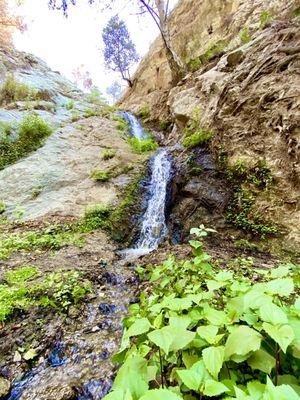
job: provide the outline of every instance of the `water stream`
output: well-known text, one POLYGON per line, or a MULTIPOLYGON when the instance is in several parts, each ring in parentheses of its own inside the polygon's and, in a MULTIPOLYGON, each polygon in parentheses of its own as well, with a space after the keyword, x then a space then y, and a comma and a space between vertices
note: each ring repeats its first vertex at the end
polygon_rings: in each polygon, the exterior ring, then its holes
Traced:
MULTIPOLYGON (((89 304, 88 312, 83 316, 81 321, 75 322, 72 329, 68 328, 53 346, 48 355, 21 380, 14 384, 8 400, 61 400, 75 398, 79 400, 95 400, 102 399, 111 387, 113 375, 113 366, 109 357, 118 350, 118 345, 122 331, 121 322, 129 305, 135 298, 138 283, 134 271, 127 262, 121 261, 107 266, 107 269, 98 270, 102 280, 101 289, 89 304), (74 398, 72 388, 77 388, 77 394, 74 398)), ((140 234, 134 248, 125 250, 123 256, 125 260, 130 261, 157 248, 167 233, 166 216, 166 207, 168 192, 168 186, 172 177, 172 161, 170 149, 159 149, 150 162, 150 177, 147 196, 147 206, 142 219, 140 234)), ((141 139, 149 137, 137 119, 131 113, 126 113, 126 118, 129 122, 132 136, 141 139)))

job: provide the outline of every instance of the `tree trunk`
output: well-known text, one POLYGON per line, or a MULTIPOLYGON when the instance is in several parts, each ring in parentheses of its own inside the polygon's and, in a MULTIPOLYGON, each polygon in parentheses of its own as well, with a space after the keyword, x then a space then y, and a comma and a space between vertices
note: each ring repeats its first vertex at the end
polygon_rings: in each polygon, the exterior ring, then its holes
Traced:
POLYGON ((171 37, 168 10, 166 10, 165 0, 155 0, 155 2, 158 12, 160 29, 163 41, 164 47, 165 47, 167 60, 170 67, 171 72, 172 76, 172 83, 175 84, 182 79, 185 73, 185 68, 184 64, 174 49, 171 37))

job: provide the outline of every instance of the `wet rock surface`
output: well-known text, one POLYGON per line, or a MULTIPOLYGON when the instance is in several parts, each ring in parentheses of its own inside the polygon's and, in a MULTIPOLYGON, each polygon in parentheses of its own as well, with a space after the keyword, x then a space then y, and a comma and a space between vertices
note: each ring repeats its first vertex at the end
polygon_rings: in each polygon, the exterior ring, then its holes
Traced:
POLYGON ((137 297, 138 281, 133 268, 121 262, 115 254, 115 248, 101 231, 86 235, 86 243, 82 249, 72 246, 62 249, 51 256, 49 252, 39 253, 16 254, 8 261, 0 263, 1 273, 22 265, 34 263, 43 273, 74 269, 80 271, 91 281, 94 293, 88 296, 85 303, 78 307, 76 313, 69 310, 68 314, 46 310, 34 309, 18 317, 2 329, 0 335, 0 374, 5 375, 5 379, 0 380, 0 388, 13 386, 7 399, 13 400, 86 399, 100 399, 107 393, 111 386, 115 368, 109 358, 117 351, 122 331, 121 321, 126 314, 128 305, 137 297), (16 350, 27 344, 37 348, 39 356, 35 364, 14 358, 16 350))

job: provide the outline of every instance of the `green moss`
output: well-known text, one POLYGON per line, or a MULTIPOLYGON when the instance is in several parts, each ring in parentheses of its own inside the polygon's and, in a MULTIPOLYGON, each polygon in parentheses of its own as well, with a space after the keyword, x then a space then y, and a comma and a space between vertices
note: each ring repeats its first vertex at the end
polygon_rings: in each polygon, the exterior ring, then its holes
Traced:
POLYGON ((242 250, 246 250, 255 251, 259 250, 259 246, 257 244, 247 241, 249 240, 244 239, 240 239, 240 240, 235 241, 235 243, 234 243, 236 247, 242 250))
POLYGON ((298 8, 294 9, 292 14, 294 18, 296 18, 300 16, 300 7, 296 7, 298 8))
POLYGON ((193 148, 202 144, 206 143, 213 137, 213 133, 210 131, 206 131, 201 129, 199 130, 198 130, 194 133, 184 138, 182 143, 184 147, 189 148, 193 148))
POLYGON ((99 170, 93 170, 90 176, 91 178, 92 179, 99 182, 105 182, 111 179, 112 176, 111 175, 108 171, 99 170))
POLYGON ((13 142, 8 135, 5 136, 0 139, 0 170, 8 165, 13 163, 37 149, 42 145, 45 139, 54 131, 48 126, 46 122, 41 119, 36 115, 27 115, 20 124, 16 127, 17 135, 17 139, 13 142))
POLYGON ((78 227, 79 231, 84 232, 89 232, 98 229, 106 229, 110 230, 111 226, 111 221, 110 223, 109 217, 113 209, 109 206, 104 204, 96 204, 90 206, 86 208, 85 214, 81 221, 79 222, 78 227))
POLYGON ((111 159, 115 157, 117 153, 115 150, 110 149, 106 149, 106 151, 105 149, 102 155, 102 159, 106 161, 111 159))
POLYGON ((40 279, 41 275, 40 271, 36 267, 30 266, 18 269, 7 273, 4 282, 0 286, 0 321, 2 322, 11 319, 18 312, 23 312, 28 310, 32 307, 51 307, 65 312, 71 304, 76 304, 83 300, 88 293, 91 292, 91 283, 82 279, 82 274, 76 271, 63 272, 43 274, 43 280, 40 279))
POLYGON ((73 110, 75 111, 72 111, 71 117, 71 121, 73 122, 77 122, 80 118, 80 116, 77 110, 73 110))
POLYGON ((156 150, 158 148, 158 144, 151 138, 147 139, 140 139, 133 137, 128 139, 128 143, 130 144, 132 148, 135 153, 140 154, 156 150))
POLYGON ((248 27, 244 27, 239 33, 239 36, 243 44, 245 44, 251 41, 252 39, 252 38, 250 34, 249 29, 248 27))
POLYGON ((6 210, 6 206, 4 202, 2 201, 0 201, 0 214, 4 213, 6 210))
POLYGON ((82 241, 79 236, 70 231, 64 231, 60 228, 54 226, 42 232, 30 231, 23 233, 12 234, 8 236, 4 236, 0 238, 0 259, 6 259, 10 256, 13 251, 26 250, 45 249, 52 249, 56 250, 68 244, 74 244, 81 245, 82 241))

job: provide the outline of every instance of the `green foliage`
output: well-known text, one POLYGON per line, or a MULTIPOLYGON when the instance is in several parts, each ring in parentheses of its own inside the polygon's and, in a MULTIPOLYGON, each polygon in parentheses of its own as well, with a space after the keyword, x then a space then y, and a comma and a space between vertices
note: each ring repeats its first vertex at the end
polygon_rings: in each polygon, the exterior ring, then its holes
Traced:
POLYGON ((71 116, 71 121, 73 122, 77 122, 80 118, 80 116, 77 110, 73 110, 71 116))
POLYGON ((222 54, 227 46, 228 46, 228 42, 224 40, 220 40, 219 42, 213 43, 207 48, 205 52, 198 57, 192 60, 188 63, 188 69, 192 71, 195 71, 209 62, 214 58, 222 54))
POLYGON ((90 103, 97 105, 106 105, 106 101, 102 94, 98 88, 95 87, 93 88, 92 89, 88 99, 90 103))
POLYGON ((184 138, 182 143, 184 147, 189 148, 193 148, 197 146, 201 145, 208 142, 213 136, 213 132, 200 129, 201 130, 198 130, 194 133, 184 138))
POLYGON ((9 75, 4 82, 0 90, 0 104, 6 104, 18 101, 30 100, 34 100, 38 98, 38 91, 35 89, 23 83, 17 82, 13 76, 14 75, 9 75))
POLYGON ((6 259, 10 256, 13 251, 25 250, 42 249, 52 249, 56 250, 68 244, 75 244, 79 245, 82 244, 82 240, 72 232, 62 231, 59 227, 54 226, 41 232, 29 231, 25 233, 18 233, 0 237, 0 259, 6 259))
POLYGON ((52 133, 52 129, 47 124, 44 120, 40 119, 37 115, 28 115, 23 118, 23 120, 17 127, 17 139, 13 141, 8 134, 0 139, 0 170, 8 165, 17 161, 21 158, 40 147, 46 138, 52 133))
POLYGON ((239 36, 243 44, 245 44, 251 41, 252 39, 252 38, 250 34, 249 29, 248 27, 244 27, 239 33, 239 36))
POLYGON ((99 182, 105 182, 111 179, 111 177, 112 177, 108 171, 99 170, 93 170, 90 176, 91 178, 92 179, 99 182))
POLYGON ((140 108, 137 114, 137 116, 141 119, 143 123, 146 123, 150 121, 151 117, 149 106, 146 103, 144 106, 140 108))
POLYGON ((126 135, 126 136, 129 135, 130 131, 129 124, 125 118, 123 117, 118 116, 114 115, 112 119, 117 122, 117 127, 116 125, 117 130, 126 135))
POLYGON ((299 319, 300 314, 299 283, 299 269, 293 264, 282 265, 271 270, 232 270, 229 265, 220 270, 203 249, 202 239, 210 232, 202 226, 190 232, 198 237, 190 241, 193 251, 193 258, 177 261, 172 255, 161 266, 155 267, 138 268, 139 274, 149 280, 147 292, 141 292, 140 304, 133 304, 130 308, 130 316, 123 321, 124 331, 119 352, 114 356, 114 360, 122 364, 117 375, 111 392, 105 399, 182 399, 186 400, 216 398, 227 400, 232 399, 282 400, 299 399, 299 346, 300 342, 299 319))
POLYGON ((257 251, 258 250, 258 246, 254 243, 252 243, 245 239, 241 239, 236 241, 235 242, 235 246, 240 249, 243 250, 257 251))
POLYGON ((155 142, 153 138, 145 139, 139 139, 135 137, 133 137, 128 139, 128 143, 130 144, 132 148, 135 153, 140 154, 156 150, 158 148, 158 144, 155 142))
POLYGON ((66 104, 66 109, 69 110, 75 109, 74 108, 74 102, 75 101, 71 100, 66 104))
POLYGON ((84 117, 87 118, 95 116, 99 116, 100 115, 100 111, 101 110, 92 108, 88 108, 86 109, 85 109, 84 113, 84 117))
POLYGON ((253 195, 250 191, 245 189, 239 188, 235 192, 227 208, 226 213, 226 221, 232 223, 236 227, 260 236, 264 238, 267 235, 273 235, 278 233, 278 227, 270 222, 266 222, 260 215, 252 211, 252 208, 255 202, 255 199, 253 195))
POLYGON ((2 201, 0 201, 0 214, 4 213, 6 210, 6 206, 4 202, 2 201))
POLYGON ((91 206, 87 207, 85 214, 82 220, 79 224, 79 230, 82 232, 89 232, 93 230, 100 229, 110 229, 111 225, 109 218, 112 211, 112 209, 110 206, 102 204, 96 204, 91 206))
POLYGON ((269 11, 265 10, 261 12, 260 17, 260 29, 264 29, 266 26, 273 18, 272 14, 269 11))
POLYGON ((294 10, 293 11, 293 17, 296 18, 300 16, 300 7, 299 7, 294 10))
POLYGON ((8 122, 0 121, 0 141, 3 138, 5 138, 11 135, 13 131, 13 125, 8 122))
MULTIPOLYGON (((77 304, 85 297, 87 293, 91 292, 91 284, 87 281, 83 282, 80 273, 76 271, 72 271, 55 273, 51 273, 44 275, 41 281, 39 270, 35 267, 30 266, 21 268, 7 273, 4 282, 0 286, 0 323, 12 318, 14 313, 27 311, 31 307, 35 306, 50 307, 58 309, 65 312, 71 304, 77 304)), ((30 359, 30 354, 28 354, 26 359, 30 359)))
POLYGON ((111 159, 115 157, 117 152, 115 150, 109 149, 105 149, 103 152, 102 156, 103 160, 105 160, 106 161, 111 159))

